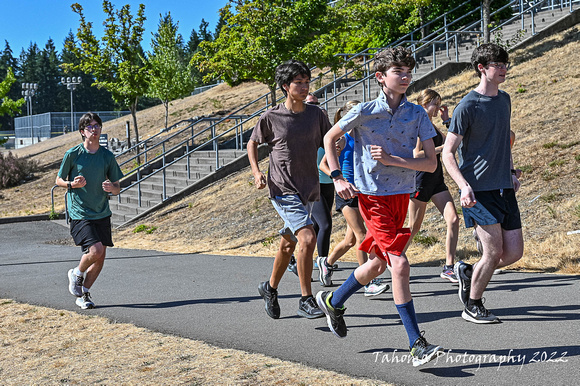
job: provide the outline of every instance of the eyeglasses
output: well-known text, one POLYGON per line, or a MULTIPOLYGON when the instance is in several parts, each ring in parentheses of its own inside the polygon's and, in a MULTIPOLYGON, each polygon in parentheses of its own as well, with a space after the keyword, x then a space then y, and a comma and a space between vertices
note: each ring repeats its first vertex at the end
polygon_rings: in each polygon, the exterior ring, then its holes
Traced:
POLYGON ((85 130, 91 131, 95 131, 101 129, 101 126, 97 125, 90 125, 85 127, 85 130))
POLYGON ((306 104, 311 105, 320 105, 320 103, 318 102, 312 102, 309 101, 305 102, 306 104))
POLYGON ((501 62, 490 62, 486 65, 489 66, 491 66, 497 69, 502 69, 509 70, 511 63, 509 62, 505 63, 501 62))

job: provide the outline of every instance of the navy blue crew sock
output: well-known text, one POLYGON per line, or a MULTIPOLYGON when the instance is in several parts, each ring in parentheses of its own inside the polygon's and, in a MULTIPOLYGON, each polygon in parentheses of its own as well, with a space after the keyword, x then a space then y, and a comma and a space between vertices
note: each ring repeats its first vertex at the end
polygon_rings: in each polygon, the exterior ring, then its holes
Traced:
POLYGON ((412 347, 416 340, 420 337, 420 333, 417 321, 414 307, 413 300, 403 304, 396 304, 396 307, 408 335, 409 341, 409 346, 412 347))
POLYGON ((336 309, 340 309, 344 307, 344 302, 351 296, 364 286, 355 279, 354 270, 344 283, 334 292, 330 301, 332 307, 336 309))

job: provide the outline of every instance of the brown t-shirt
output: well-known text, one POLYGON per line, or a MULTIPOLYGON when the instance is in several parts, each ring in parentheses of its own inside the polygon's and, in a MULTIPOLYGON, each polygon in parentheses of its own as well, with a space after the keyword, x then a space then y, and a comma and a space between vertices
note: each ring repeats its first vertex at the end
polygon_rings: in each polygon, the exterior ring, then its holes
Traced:
POLYGON ((298 194, 303 204, 319 200, 319 183, 317 161, 317 149, 323 146, 323 137, 331 126, 327 117, 318 106, 305 105, 305 110, 300 113, 293 113, 286 108, 284 104, 279 104, 262 115, 252 132, 251 139, 258 143, 268 143, 271 150, 269 157, 268 185, 270 199, 276 196, 298 194))

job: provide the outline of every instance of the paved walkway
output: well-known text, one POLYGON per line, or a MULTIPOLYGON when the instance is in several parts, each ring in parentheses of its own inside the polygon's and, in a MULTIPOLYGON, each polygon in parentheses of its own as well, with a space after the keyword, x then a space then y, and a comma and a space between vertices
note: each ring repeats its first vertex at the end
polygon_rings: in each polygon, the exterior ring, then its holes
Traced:
MULTIPOLYGON (((329 332, 325 319, 306 320, 296 315, 299 285, 297 277, 287 272, 280 287, 281 319, 272 321, 265 313, 263 301, 256 291, 258 283, 268 278, 272 263, 272 258, 179 254, 111 248, 101 276, 91 291, 98 308, 84 311, 78 309, 67 289, 66 272, 78 262, 80 248, 55 244, 53 240, 69 240, 68 229, 55 222, 44 221, 0 225, 2 248, 0 252, 0 297, 27 303, 97 315, 167 333, 204 341, 225 348, 240 349, 352 375, 379 379, 397 384, 454 385, 506 384, 539 385, 573 385, 580 380, 580 276, 508 272, 494 276, 486 293, 487 305, 504 323, 495 325, 476 325, 463 321, 456 287, 438 278, 439 268, 412 266, 411 285, 420 326, 429 341, 444 346, 447 352, 437 361, 415 369, 408 362, 408 342, 392 300, 391 291, 372 300, 359 293, 348 300, 345 318, 349 331, 346 339, 339 339, 329 332)), ((354 264, 340 263, 341 269, 334 274, 339 285, 349 275, 354 264)), ((312 283, 315 292, 321 289, 318 283, 312 283)))

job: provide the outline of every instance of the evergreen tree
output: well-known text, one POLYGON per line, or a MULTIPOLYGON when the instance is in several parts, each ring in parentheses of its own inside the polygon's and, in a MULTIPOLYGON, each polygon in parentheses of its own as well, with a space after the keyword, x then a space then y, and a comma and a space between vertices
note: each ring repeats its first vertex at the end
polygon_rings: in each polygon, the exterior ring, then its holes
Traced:
POLYGON ((149 56, 149 90, 147 95, 161 100, 165 108, 165 128, 168 128, 168 110, 170 101, 178 98, 182 98, 187 95, 193 90, 195 85, 192 79, 190 69, 182 55, 183 40, 182 36, 177 33, 178 25, 174 23, 170 13, 161 18, 157 32, 152 40, 152 52, 149 56))
POLYGON ((34 114, 59 111, 59 89, 62 87, 59 85, 61 73, 60 68, 60 61, 53 40, 49 39, 44 48, 38 55, 38 77, 37 81, 38 85, 38 89, 34 98, 36 99, 36 108, 34 114))

